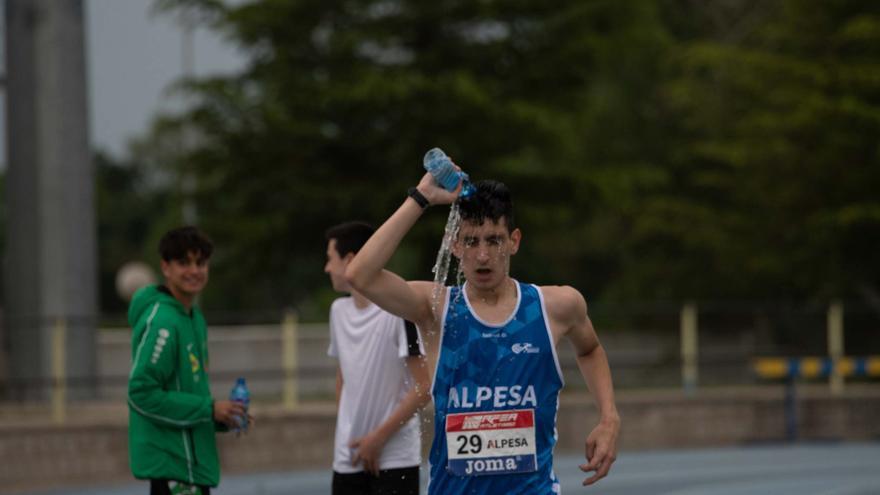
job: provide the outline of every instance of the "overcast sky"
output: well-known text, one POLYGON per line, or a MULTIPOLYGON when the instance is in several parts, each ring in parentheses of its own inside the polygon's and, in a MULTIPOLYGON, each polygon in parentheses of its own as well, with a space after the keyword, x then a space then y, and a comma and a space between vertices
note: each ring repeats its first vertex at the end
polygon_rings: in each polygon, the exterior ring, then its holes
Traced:
MULTIPOLYGON (((90 139, 94 148, 104 149, 118 156, 125 153, 127 140, 146 131, 151 118, 160 110, 180 105, 180 100, 171 98, 167 91, 170 84, 183 73, 182 51, 183 39, 182 30, 176 18, 168 14, 156 15, 152 11, 153 0, 85 0, 87 73, 90 139)), ((231 45, 223 41, 218 35, 203 29, 197 29, 194 34, 194 69, 196 76, 239 70, 245 64, 244 57, 231 45)), ((2 118, 0 122, 0 163, 5 164, 5 129, 2 118)), ((0 100, 0 115, 5 115, 5 94, 0 100)), ((4 53, 3 44, 4 33, 0 38, 0 53, 4 53)))
MULTIPOLYGON (((118 154, 123 153, 128 139, 145 131, 151 118, 161 109, 180 104, 180 99, 169 99, 168 86, 183 74, 182 29, 177 19, 169 13, 158 15, 151 11, 152 0, 86 0, 87 43, 91 140, 94 146, 118 154)), ((198 28, 194 34, 194 70, 196 75, 230 72, 242 68, 245 58, 231 45, 223 41, 218 34, 198 28)))

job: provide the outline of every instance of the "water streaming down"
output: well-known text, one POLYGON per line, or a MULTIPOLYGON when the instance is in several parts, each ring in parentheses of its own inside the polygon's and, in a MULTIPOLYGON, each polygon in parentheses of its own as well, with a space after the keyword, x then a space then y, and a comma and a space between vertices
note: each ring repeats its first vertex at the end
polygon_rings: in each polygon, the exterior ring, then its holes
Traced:
MULTIPOLYGON (((431 327, 427 330, 427 334, 433 334, 444 324, 438 319, 442 316, 438 314, 441 295, 446 284, 453 257, 452 247, 458 235, 461 224, 461 218, 459 202, 455 201, 451 206, 440 248, 432 271, 434 275, 431 305, 432 312, 436 325, 431 327)), ((465 282, 460 262, 457 265, 455 285, 461 286, 465 282)), ((432 420, 424 415, 420 415, 424 427, 431 428, 432 420)), ((430 354, 427 341, 425 344, 426 352, 430 354)), ((460 290, 457 297, 462 295, 460 290)), ((420 365, 425 366, 424 360, 420 365)))
POLYGON ((441 295, 447 279, 452 260, 452 246, 456 239, 460 228, 461 220, 460 208, 457 201, 452 204, 444 231, 444 235, 437 256, 435 264, 431 271, 434 273, 434 285, 432 294, 431 307, 435 320, 439 318, 438 312, 439 302, 441 295))

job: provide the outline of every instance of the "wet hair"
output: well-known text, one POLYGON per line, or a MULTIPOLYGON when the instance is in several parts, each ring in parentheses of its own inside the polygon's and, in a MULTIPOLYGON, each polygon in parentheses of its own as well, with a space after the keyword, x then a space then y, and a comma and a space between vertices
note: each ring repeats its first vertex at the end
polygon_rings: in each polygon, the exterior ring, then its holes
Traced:
POLYGON ((325 234, 326 241, 336 240, 335 248, 340 257, 344 257, 349 253, 356 254, 373 234, 375 230, 370 224, 358 221, 352 221, 336 225, 328 229, 325 234))
POLYGON ((213 244, 209 238, 197 228, 193 226, 183 226, 170 230, 164 234, 159 243, 159 252, 161 259, 167 262, 174 260, 186 260, 191 252, 196 254, 199 258, 206 260, 210 259, 213 251, 213 244))
POLYGON ((474 183, 476 190, 470 197, 458 200, 462 221, 481 225, 488 219, 497 224, 501 218, 505 219, 507 228, 510 233, 516 228, 512 200, 510 190, 502 182, 491 180, 483 180, 474 183))

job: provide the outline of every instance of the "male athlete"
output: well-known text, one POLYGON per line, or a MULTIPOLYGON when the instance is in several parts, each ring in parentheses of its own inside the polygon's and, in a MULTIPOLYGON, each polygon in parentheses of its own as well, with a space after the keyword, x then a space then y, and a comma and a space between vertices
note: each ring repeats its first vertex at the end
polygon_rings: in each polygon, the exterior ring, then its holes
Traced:
POLYGON ((522 235, 515 225, 510 192, 504 184, 490 180, 476 183, 477 193, 459 201, 463 221, 452 251, 459 258, 466 284, 442 289, 440 305, 433 301, 434 283, 423 281, 406 281, 384 268, 406 234, 429 205, 450 204, 457 200, 461 187, 451 193, 436 185, 431 175, 426 173, 401 206, 375 233, 347 267, 346 277, 353 287, 382 308, 427 329, 440 329, 424 333, 430 359, 436 361, 433 395, 435 407, 435 433, 430 455, 429 494, 557 494, 561 488, 552 468, 552 453, 556 440, 555 420, 563 381, 555 348, 564 336, 575 348, 578 367, 598 406, 601 420, 586 438, 586 463, 579 468, 593 474, 582 482, 587 486, 606 476, 616 458, 616 442, 620 426, 608 361, 587 314, 586 302, 578 291, 568 286, 538 286, 518 282, 509 276, 510 258, 517 252, 522 235))

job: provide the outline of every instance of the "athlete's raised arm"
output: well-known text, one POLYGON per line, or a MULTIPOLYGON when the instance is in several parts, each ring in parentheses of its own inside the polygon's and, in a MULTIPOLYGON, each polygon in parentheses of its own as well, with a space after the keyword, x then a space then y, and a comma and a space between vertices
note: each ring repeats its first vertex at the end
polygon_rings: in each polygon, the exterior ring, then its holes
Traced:
POLYGON ((461 186, 454 192, 449 192, 437 186, 430 174, 426 173, 415 189, 416 193, 410 194, 398 209, 375 233, 360 250, 348 266, 345 273, 346 279, 351 286, 386 311, 411 321, 420 326, 432 324, 433 316, 430 301, 433 284, 429 282, 409 282, 384 268, 406 234, 413 226, 428 205, 450 204, 457 198, 461 186), (418 200, 427 204, 423 205, 412 196, 421 196, 418 200))

